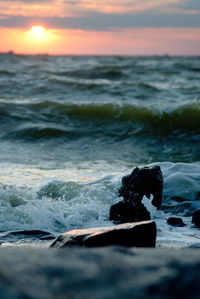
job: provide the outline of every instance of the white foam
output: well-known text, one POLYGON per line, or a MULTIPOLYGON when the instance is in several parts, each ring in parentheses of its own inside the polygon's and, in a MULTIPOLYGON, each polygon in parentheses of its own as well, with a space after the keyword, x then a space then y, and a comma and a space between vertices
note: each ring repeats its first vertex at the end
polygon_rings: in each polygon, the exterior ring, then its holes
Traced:
POLYGON ((146 196, 143 196, 142 202, 150 213, 151 217, 151 219, 160 219, 165 218, 165 214, 164 211, 160 210, 156 210, 158 209, 153 205, 152 204, 153 197, 152 194, 149 200, 146 196))
MULTIPOLYGON (((55 232, 61 232, 76 228, 111 225, 112 223, 108 221, 109 217, 109 210, 111 205, 121 200, 118 195, 117 191, 121 184, 122 177, 133 170, 128 168, 124 171, 118 169, 114 172, 111 168, 105 170, 105 166, 101 168, 102 163, 99 163, 98 167, 95 165, 89 169, 80 168, 56 170, 32 169, 23 167, 13 168, 13 172, 11 172, 11 167, 3 169, 2 174, 3 180, 0 186, 0 231, 23 229, 40 229, 55 232)), ((158 210, 152 205, 150 200, 144 196, 143 201, 147 208, 151 214, 151 218, 156 221, 158 229, 158 242, 165 242, 164 241, 188 243, 193 242, 198 239, 196 236, 197 232, 191 225, 191 217, 182 217, 187 226, 182 228, 173 228, 167 224, 167 218, 171 216, 180 216, 173 211, 174 207, 181 206, 182 203, 170 200, 171 196, 179 196, 187 199, 186 202, 196 204, 195 208, 198 208, 200 201, 196 199, 197 194, 200 190, 200 168, 199 164, 173 163, 163 162, 165 163, 155 163, 162 168, 164 179, 164 193, 163 206, 167 201, 172 202, 170 213, 158 210)))
POLYGON ((160 165, 162 171, 164 180, 163 189, 163 193, 165 198, 177 197, 181 197, 186 200, 193 200, 197 199, 198 195, 200 192, 200 165, 196 164, 181 163, 164 162, 160 163, 153 163, 148 166, 160 165))

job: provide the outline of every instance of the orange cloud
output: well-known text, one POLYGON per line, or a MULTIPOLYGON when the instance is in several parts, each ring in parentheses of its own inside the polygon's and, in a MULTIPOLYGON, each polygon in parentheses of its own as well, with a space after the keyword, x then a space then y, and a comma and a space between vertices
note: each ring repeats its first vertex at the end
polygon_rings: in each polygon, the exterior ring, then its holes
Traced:
POLYGON ((150 0, 152 1, 146 0, 131 0, 133 1, 127 0, 106 0, 108 1, 102 0, 96 0, 92 1, 83 0, 79 1, 79 5, 82 10, 92 11, 106 13, 131 13, 143 11, 146 11, 150 9, 155 9, 155 8, 159 9, 159 8, 164 6, 164 7, 168 6, 172 4, 176 4, 180 2, 180 0, 150 0))
POLYGON ((25 1, 20 0, 16 1, 4 1, 0 0, 0 8, 1 14, 12 16, 11 15, 31 16, 40 17, 53 17, 60 16, 58 17, 77 16, 87 12, 114 13, 134 13, 153 9, 157 9, 166 8, 173 4, 177 4, 181 2, 181 0, 131 0, 82 0, 76 1, 56 0, 39 2, 39 1, 25 1))
POLYGON ((46 17, 50 17, 61 16, 59 17, 68 16, 73 16, 72 9, 69 8, 72 6, 63 3, 63 1, 55 0, 53 1, 41 2, 37 2, 11 1, 0 1, 0 8, 1 14, 9 16, 25 16, 46 17))

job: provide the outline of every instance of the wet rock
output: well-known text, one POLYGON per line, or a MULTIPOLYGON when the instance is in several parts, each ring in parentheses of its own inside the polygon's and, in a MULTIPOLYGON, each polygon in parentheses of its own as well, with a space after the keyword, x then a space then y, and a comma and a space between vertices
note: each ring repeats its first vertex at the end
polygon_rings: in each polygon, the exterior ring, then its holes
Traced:
POLYGON ((149 198, 150 198, 151 193, 153 195, 153 199, 152 204, 158 209, 160 209, 162 199, 163 187, 163 176, 161 170, 159 166, 155 166, 151 168, 147 167, 141 168, 140 169, 137 167, 133 170, 131 174, 124 177, 123 177, 122 181, 122 185, 120 189, 118 191, 119 196, 122 196, 125 200, 129 200, 133 193, 137 193, 141 195, 141 199, 144 195, 149 198))
POLYGON ((192 223, 195 224, 196 227, 200 228, 200 209, 198 210, 196 210, 193 214, 192 219, 192 223))
POLYGON ((117 203, 111 206, 110 211, 109 220, 114 222, 115 223, 120 223, 135 222, 149 220, 151 219, 150 214, 147 210, 146 208, 141 201, 141 199, 139 195, 138 194, 138 198, 132 196, 132 200, 124 200, 117 203))
POLYGON ((2 243, 7 242, 15 242, 15 241, 24 239, 25 240, 29 239, 36 240, 52 240, 56 238, 55 235, 52 234, 48 232, 40 230, 20 230, 18 231, 12 231, 1 233, 0 234, 0 240, 2 243))
POLYGON ((181 227, 185 226, 185 224, 182 219, 183 218, 177 217, 171 217, 167 219, 167 223, 170 225, 174 226, 181 227))
POLYGON ((145 221, 143 222, 122 224, 114 226, 75 230, 70 231, 63 234, 57 238, 50 247, 60 248, 72 246, 93 247, 101 247, 114 245, 118 245, 130 247, 155 247, 156 241, 156 225, 154 221, 145 221))
POLYGON ((33 237, 38 239, 45 240, 55 239, 55 236, 48 232, 40 230, 24 230, 20 231, 13 231, 8 233, 14 236, 20 236, 18 237, 24 236, 33 238, 33 237))

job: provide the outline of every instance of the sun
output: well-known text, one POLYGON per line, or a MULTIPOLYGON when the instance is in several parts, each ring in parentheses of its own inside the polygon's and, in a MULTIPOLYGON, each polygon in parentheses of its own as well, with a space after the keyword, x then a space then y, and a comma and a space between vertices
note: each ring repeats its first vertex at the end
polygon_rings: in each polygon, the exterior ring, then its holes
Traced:
POLYGON ((32 37, 33 38, 37 40, 42 40, 47 38, 47 34, 46 29, 42 26, 38 25, 36 26, 32 26, 30 30, 30 34, 32 37))
POLYGON ((25 48, 30 48, 30 52, 33 53, 46 53, 50 51, 52 47, 58 43, 60 39, 60 37, 55 29, 50 28, 43 26, 39 24, 34 24, 22 32, 24 33, 20 35, 20 39, 23 44, 24 44, 25 48))

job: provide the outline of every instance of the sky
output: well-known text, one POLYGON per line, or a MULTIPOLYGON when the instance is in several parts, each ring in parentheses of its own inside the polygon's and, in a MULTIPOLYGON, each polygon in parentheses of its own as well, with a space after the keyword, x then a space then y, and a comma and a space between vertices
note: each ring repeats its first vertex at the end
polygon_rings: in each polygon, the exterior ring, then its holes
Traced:
POLYGON ((15 53, 36 54, 40 53, 79 55, 162 55, 166 54, 173 55, 200 55, 200 0, 48 0, 0 0, 0 52, 14 51, 15 53), (34 29, 33 26, 41 26, 34 29))

